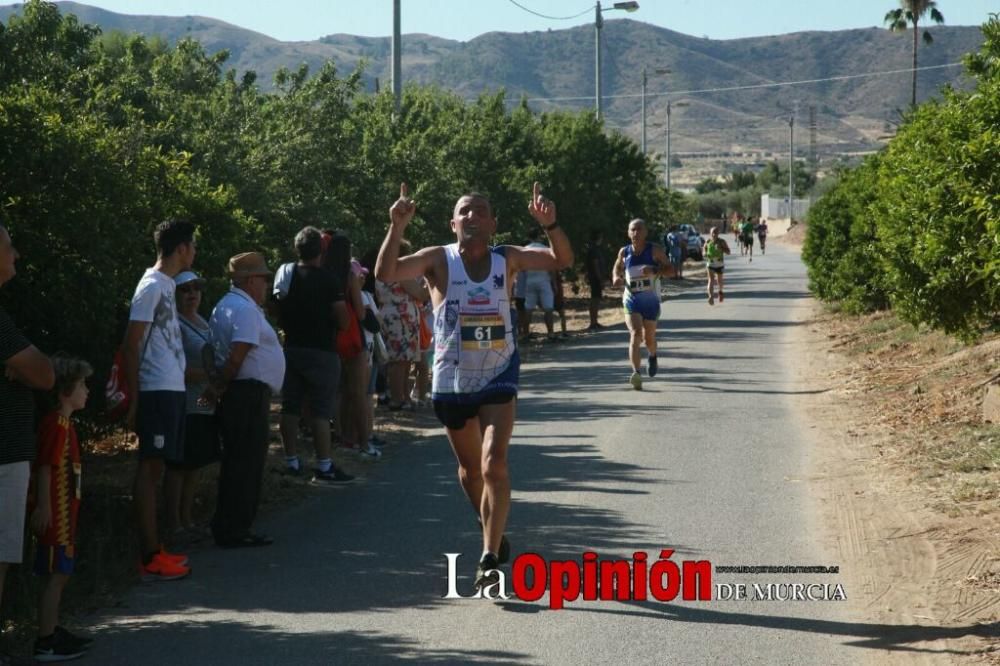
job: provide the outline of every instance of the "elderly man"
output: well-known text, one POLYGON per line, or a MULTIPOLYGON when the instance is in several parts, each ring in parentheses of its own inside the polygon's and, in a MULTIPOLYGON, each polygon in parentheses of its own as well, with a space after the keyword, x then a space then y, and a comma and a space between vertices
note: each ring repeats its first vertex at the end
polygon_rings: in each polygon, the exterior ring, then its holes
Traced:
POLYGON ((215 364, 219 367, 209 393, 220 397, 219 410, 223 448, 216 513, 211 524, 216 544, 225 548, 264 546, 274 542, 270 538, 251 531, 259 505, 262 477, 269 444, 269 408, 272 394, 280 391, 285 373, 285 359, 276 332, 267 321, 261 308, 269 294, 271 273, 262 254, 253 251, 233 256, 228 263, 232 286, 214 308, 210 321, 215 352, 215 364))
POLYGON ((459 481, 482 522, 483 553, 477 568, 475 584, 479 590, 498 581, 497 567, 509 558, 510 549, 504 534, 511 500, 507 453, 514 423, 519 367, 509 288, 512 277, 520 270, 557 271, 572 265, 573 255, 568 239, 556 219, 555 205, 541 195, 539 183, 535 183, 528 211, 548 237, 551 247, 490 246, 498 224, 487 197, 472 192, 458 198, 450 224, 458 242, 450 245, 425 248, 407 257, 398 257, 404 231, 416 213, 405 184, 390 211, 390 227, 377 259, 376 278, 388 282, 425 277, 429 285, 435 320, 435 352, 432 391, 435 412, 443 425, 458 462, 459 481))
MULTIPOLYGON (((33 389, 51 390, 55 380, 53 367, 48 357, 41 353, 15 326, 11 318, 0 307, 0 363, 3 367, 0 373, 0 508, 0 600, 7 567, 22 561, 25 511, 31 464, 35 456, 34 409, 33 389)), ((0 224, 0 288, 16 275, 15 263, 19 256, 5 227, 0 224)), ((0 662, 5 656, 0 654, 0 662)))

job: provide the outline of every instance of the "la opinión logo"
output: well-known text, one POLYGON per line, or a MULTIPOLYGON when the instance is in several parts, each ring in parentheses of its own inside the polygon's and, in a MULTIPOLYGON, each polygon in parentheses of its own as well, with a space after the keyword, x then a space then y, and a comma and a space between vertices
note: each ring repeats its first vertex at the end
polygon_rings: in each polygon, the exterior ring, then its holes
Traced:
MULTIPOLYGON (((549 608, 557 610, 563 608, 564 604, 581 598, 585 601, 642 601, 650 598, 668 603, 679 596, 686 601, 711 601, 713 564, 707 560, 675 562, 671 560, 674 552, 671 548, 659 551, 659 557, 651 562, 646 552, 637 550, 630 559, 600 559, 596 552, 586 551, 579 562, 572 560, 547 560, 535 553, 524 553, 514 559, 511 569, 511 588, 514 596, 523 601, 537 602, 549 590, 549 608)), ((459 595, 457 580, 457 562, 461 553, 445 553, 448 566, 448 591, 444 599, 475 599, 506 600, 511 598, 503 570, 497 570, 497 582, 488 584, 474 594, 467 596, 459 595)))

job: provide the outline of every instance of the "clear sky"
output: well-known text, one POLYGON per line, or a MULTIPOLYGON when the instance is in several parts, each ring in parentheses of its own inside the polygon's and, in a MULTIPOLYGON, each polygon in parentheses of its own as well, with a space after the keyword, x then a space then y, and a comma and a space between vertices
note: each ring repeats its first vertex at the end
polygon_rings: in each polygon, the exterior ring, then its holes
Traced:
MULTIPOLYGON (((696 36, 725 39, 812 30, 831 30, 881 26, 885 12, 898 6, 895 0, 666 0, 641 0, 638 12, 605 11, 605 19, 626 17, 696 36)), ((286 41, 313 40, 335 32, 366 36, 389 36, 392 30, 392 0, 160 0, 77 0, 86 4, 125 14, 197 15, 215 18, 286 41)), ((593 23, 595 2, 588 0, 516 0, 518 4, 538 13, 556 17, 583 15, 571 20, 553 20, 535 16, 507 0, 401 0, 402 33, 422 33, 464 41, 490 31, 520 32, 564 28, 593 23)), ((947 25, 979 25, 986 21, 990 12, 1000 12, 999 0, 937 0, 947 25)), ((611 7, 613 0, 604 0, 602 7, 611 7)))

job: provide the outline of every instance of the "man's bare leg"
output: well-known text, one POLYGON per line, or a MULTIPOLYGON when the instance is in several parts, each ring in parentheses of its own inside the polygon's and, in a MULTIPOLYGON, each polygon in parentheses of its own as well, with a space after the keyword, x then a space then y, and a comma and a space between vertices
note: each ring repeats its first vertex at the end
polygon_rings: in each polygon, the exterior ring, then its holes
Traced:
POLYGON ((638 372, 641 365, 641 347, 643 343, 644 331, 642 316, 638 314, 630 314, 626 319, 626 323, 630 334, 629 351, 629 359, 634 372, 638 372))
POLYGON ((461 430, 446 429, 447 436, 458 461, 459 481, 470 503, 483 521, 483 550, 497 554, 509 514, 510 498, 510 484, 507 457, 507 451, 512 432, 515 409, 515 399, 505 404, 481 406, 478 418, 469 419, 461 430))

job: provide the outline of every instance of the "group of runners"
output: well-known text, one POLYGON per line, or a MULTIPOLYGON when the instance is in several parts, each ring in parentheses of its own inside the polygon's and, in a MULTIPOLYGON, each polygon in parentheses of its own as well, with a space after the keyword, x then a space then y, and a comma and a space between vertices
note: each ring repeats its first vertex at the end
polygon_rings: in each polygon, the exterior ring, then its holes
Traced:
POLYGON ((754 236, 756 235, 759 242, 762 256, 766 253, 766 243, 768 228, 766 221, 761 217, 756 224, 751 217, 746 218, 737 215, 733 222, 733 231, 735 240, 739 244, 741 251, 741 255, 749 255, 749 261, 752 262, 754 245, 754 236))
MULTIPOLYGON (((499 583, 499 567, 511 558, 511 546, 505 533, 510 507, 511 486, 507 456, 515 418, 520 364, 510 286, 519 271, 559 271, 573 264, 573 251, 556 215, 556 204, 542 195, 539 183, 535 183, 527 210, 548 239, 548 245, 534 244, 527 247, 490 245, 498 223, 487 196, 473 192, 462 195, 455 204, 450 224, 456 243, 424 248, 407 256, 399 256, 405 233, 417 210, 404 182, 390 212, 390 226, 381 247, 375 269, 377 279, 387 282, 424 278, 428 284, 434 313, 434 358, 432 378, 432 402, 457 461, 459 482, 481 527, 483 550, 476 567, 474 587, 480 590, 499 583)), ((663 247, 648 241, 648 224, 637 217, 628 226, 629 244, 619 249, 612 274, 612 285, 623 287, 623 303, 629 335, 629 359, 632 371, 628 381, 635 390, 642 389, 641 347, 647 348, 647 371, 650 378, 658 374, 656 328, 660 312, 660 279, 678 273, 663 247)), ((714 305, 716 285, 720 302, 724 300, 723 281, 725 258, 731 251, 714 227, 704 249, 708 278, 708 302, 714 305)))

